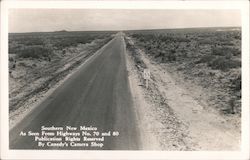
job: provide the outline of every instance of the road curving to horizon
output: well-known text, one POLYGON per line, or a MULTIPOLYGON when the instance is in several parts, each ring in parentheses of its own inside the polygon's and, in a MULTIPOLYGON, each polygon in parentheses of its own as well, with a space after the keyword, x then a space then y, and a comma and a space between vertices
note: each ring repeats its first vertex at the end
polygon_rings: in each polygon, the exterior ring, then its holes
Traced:
POLYGON ((70 77, 49 96, 31 111, 23 120, 10 130, 9 137, 9 145, 10 149, 61 149, 94 150, 136 150, 140 148, 139 135, 138 129, 136 123, 135 112, 133 107, 133 103, 130 91, 126 66, 125 53, 125 45, 122 33, 118 33, 106 46, 101 49, 90 59, 83 65, 70 77), (39 147, 33 136, 20 136, 21 131, 26 132, 41 132, 41 126, 52 127, 50 126, 60 127, 73 126, 71 127, 89 126, 96 127, 99 132, 118 131, 120 136, 106 137, 105 138, 103 147, 58 147, 52 146, 39 147))

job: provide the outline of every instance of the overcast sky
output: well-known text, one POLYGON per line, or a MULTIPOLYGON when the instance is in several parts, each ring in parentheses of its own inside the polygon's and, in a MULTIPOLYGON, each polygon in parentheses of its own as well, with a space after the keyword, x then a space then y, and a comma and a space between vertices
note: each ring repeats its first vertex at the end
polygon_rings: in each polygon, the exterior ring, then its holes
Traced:
POLYGON ((65 30, 72 31, 99 30, 122 30, 145 29, 179 28, 202 27, 210 27, 233 26, 241 26, 240 11, 238 10, 111 10, 107 10, 67 9, 12 9, 9 13, 9 32, 30 32, 53 31, 65 30))

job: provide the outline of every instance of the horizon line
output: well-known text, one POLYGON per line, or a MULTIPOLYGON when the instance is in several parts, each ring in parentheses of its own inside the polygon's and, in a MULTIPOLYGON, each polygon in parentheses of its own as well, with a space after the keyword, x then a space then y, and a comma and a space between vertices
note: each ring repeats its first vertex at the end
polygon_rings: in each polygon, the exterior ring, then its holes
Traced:
POLYGON ((29 32, 8 32, 8 34, 23 33, 43 33, 60 32, 113 32, 130 31, 139 31, 156 30, 167 30, 184 29, 192 29, 205 28, 203 29, 208 28, 241 28, 241 26, 221 26, 207 27, 203 26, 201 27, 185 27, 181 28, 183 27, 169 28, 160 28, 144 29, 129 29, 113 30, 72 30, 74 31, 64 29, 60 30, 50 31, 39 31, 31 32, 33 31, 29 32))

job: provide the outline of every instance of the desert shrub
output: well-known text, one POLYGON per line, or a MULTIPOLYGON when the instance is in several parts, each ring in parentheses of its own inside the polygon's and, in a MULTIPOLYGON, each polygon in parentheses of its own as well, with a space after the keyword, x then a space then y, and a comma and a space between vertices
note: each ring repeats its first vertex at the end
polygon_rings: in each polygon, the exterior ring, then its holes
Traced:
POLYGON ((146 66, 139 55, 135 54, 137 55, 134 55, 134 59, 136 64, 141 66, 142 68, 146 68, 146 66))
POLYGON ((146 45, 148 46, 145 46, 148 51, 151 50, 152 47, 150 45, 146 45))
POLYGON ((23 62, 19 62, 18 65, 23 67, 27 67, 27 65, 23 62))
POLYGON ((52 50, 49 49, 44 47, 45 46, 30 46, 23 48, 20 50, 19 51, 18 56, 21 58, 37 58, 35 59, 43 58, 47 58, 51 55, 52 51, 52 50))
POLYGON ((215 59, 209 62, 208 61, 208 66, 212 68, 213 69, 218 69, 223 71, 227 71, 228 69, 241 67, 241 62, 239 61, 234 60, 230 59, 226 59, 222 57, 216 57, 215 59))
POLYGON ((232 90, 238 92, 236 91, 241 91, 241 71, 240 73, 233 77, 232 82, 231 90, 232 88, 232 90))
POLYGON ((76 45, 81 44, 90 43, 94 38, 95 37, 87 36, 69 36, 65 37, 58 37, 54 38, 54 45, 57 49, 61 49, 72 46, 78 46, 76 45))
POLYGON ((170 36, 167 36, 161 35, 157 38, 163 42, 170 42, 174 40, 174 38, 170 36))
POLYGON ((13 57, 9 57, 9 61, 12 62, 14 61, 14 58, 13 57))
POLYGON ((191 40, 187 38, 181 37, 177 37, 175 38, 176 42, 190 42, 191 40))
POLYGON ((8 50, 9 54, 17 54, 19 52, 21 47, 19 46, 15 46, 9 45, 9 50, 8 48, 9 52, 8 50))
POLYGON ((233 36, 235 37, 234 38, 238 40, 241 40, 241 33, 239 32, 233 36))
POLYGON ((167 57, 168 61, 172 62, 175 61, 176 61, 176 55, 174 54, 169 54, 167 57))
POLYGON ((161 50, 163 51, 159 52, 160 54, 155 58, 160 57, 161 57, 161 59, 163 63, 167 62, 171 62, 176 61, 177 57, 176 52, 173 48, 172 50, 161 50))
POLYGON ((33 45, 44 45, 44 43, 42 39, 43 38, 29 36, 25 37, 27 36, 23 36, 15 39, 19 44, 28 45, 26 46, 33 45))
POLYGON ((212 50, 212 54, 214 55, 223 56, 227 56, 231 57, 231 55, 235 55, 235 56, 240 54, 241 53, 238 49, 230 47, 213 47, 212 50))
POLYGON ((212 60, 216 58, 216 56, 208 54, 203 56, 199 59, 199 60, 195 62, 196 64, 201 63, 208 63, 212 61, 212 60))
POLYGON ((216 43, 211 39, 201 39, 201 41, 200 39, 198 43, 201 45, 212 45, 216 43))
POLYGON ((221 42, 221 45, 227 46, 225 45, 232 46, 235 44, 229 41, 227 42, 221 42))
POLYGON ((176 51, 172 49, 171 51, 170 49, 170 52, 167 56, 168 60, 171 61, 176 61, 176 51))

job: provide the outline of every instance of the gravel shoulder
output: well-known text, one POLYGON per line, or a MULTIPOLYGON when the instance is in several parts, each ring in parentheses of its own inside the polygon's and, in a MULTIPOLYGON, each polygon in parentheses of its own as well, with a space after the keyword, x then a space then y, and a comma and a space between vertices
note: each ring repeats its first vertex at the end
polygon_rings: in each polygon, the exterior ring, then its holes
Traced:
POLYGON ((167 150, 172 151, 189 150, 193 150, 193 147, 197 145, 192 141, 192 140, 188 132, 187 124, 183 123, 165 101, 165 98, 161 94, 158 88, 155 83, 150 82, 148 88, 145 87, 145 83, 142 77, 143 72, 136 67, 137 65, 134 60, 134 58, 129 50, 127 50, 126 59, 130 86, 135 108, 136 116, 138 122, 138 126, 140 133, 141 143, 141 149, 146 150, 167 150))

